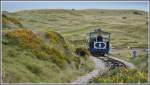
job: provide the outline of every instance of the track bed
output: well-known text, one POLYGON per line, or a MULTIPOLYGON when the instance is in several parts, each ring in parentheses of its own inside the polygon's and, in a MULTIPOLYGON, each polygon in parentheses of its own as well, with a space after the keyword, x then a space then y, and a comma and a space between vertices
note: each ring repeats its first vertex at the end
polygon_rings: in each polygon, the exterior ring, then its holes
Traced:
POLYGON ((94 77, 102 75, 110 70, 112 70, 112 69, 121 67, 128 68, 134 68, 134 65, 133 64, 117 58, 111 56, 107 57, 109 56, 105 57, 99 57, 101 56, 97 57, 90 56, 90 58, 95 64, 95 70, 94 70, 91 72, 85 75, 80 77, 76 80, 72 82, 73 84, 88 83, 90 80, 91 79, 94 77))

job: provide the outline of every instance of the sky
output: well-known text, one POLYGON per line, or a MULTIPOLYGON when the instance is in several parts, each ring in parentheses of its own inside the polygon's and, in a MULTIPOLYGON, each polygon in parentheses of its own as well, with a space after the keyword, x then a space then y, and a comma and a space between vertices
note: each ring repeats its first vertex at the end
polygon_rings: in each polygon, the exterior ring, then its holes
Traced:
POLYGON ((125 2, 121 1, 122 2, 116 1, 98 1, 100 2, 96 1, 79 1, 81 2, 77 1, 58 1, 60 2, 56 1, 19 1, 21 2, 17 1, 2 1, 2 11, 16 12, 17 11, 23 10, 40 9, 135 9, 139 10, 148 11, 148 2, 144 1, 143 2, 141 1, 134 1, 130 2, 132 1, 125 2))

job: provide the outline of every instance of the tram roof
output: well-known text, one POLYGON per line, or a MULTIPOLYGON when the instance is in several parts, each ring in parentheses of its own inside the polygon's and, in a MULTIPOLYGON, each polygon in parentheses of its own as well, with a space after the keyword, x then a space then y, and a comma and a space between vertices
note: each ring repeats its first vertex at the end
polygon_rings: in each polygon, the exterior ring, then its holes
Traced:
POLYGON ((97 29, 92 32, 88 33, 89 34, 95 34, 99 33, 106 34, 110 34, 112 33, 102 31, 101 29, 97 29))

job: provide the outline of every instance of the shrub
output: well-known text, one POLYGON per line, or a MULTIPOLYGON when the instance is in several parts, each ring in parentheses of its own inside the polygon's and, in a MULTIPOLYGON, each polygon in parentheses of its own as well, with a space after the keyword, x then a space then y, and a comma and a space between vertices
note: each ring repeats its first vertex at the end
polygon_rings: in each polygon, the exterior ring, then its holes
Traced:
POLYGON ((19 29, 17 30, 10 31, 5 34, 5 39, 6 37, 9 41, 10 39, 10 42, 17 45, 18 44, 19 44, 23 47, 32 48, 38 48, 39 46, 40 43, 41 45, 41 41, 32 31, 19 29))
POLYGON ((85 51, 81 48, 77 48, 75 52, 78 56, 86 56, 87 55, 86 51, 85 51))
POLYGON ((123 18, 122 16, 122 19, 126 19, 128 18, 124 16, 123 18))
POLYGON ((52 62, 53 62, 58 65, 58 66, 62 68, 65 67, 65 62, 66 64, 67 57, 62 55, 63 54, 54 48, 49 48, 47 51, 48 54, 51 55, 52 55, 51 58, 52 62))
POLYGON ((40 75, 42 73, 42 69, 38 66, 33 64, 34 65, 30 64, 26 65, 26 67, 33 73, 37 75, 40 75))
MULTIPOLYGON (((38 58, 43 60, 47 60, 51 61, 60 67, 63 68, 67 60, 66 56, 63 55, 59 50, 55 48, 51 48, 43 43, 42 44, 42 40, 35 35, 32 31, 27 30, 23 30, 19 29, 21 30, 16 30, 10 31, 5 34, 5 37, 9 40, 10 40, 11 43, 9 44, 13 44, 12 43, 16 45, 18 44, 22 47, 27 49, 31 49, 34 55, 35 54, 37 57, 38 58)), ((57 33, 53 32, 49 32, 48 34, 47 32, 47 36, 50 40, 54 40, 51 42, 56 43, 62 43, 60 44, 64 43, 65 43, 65 42, 62 36, 61 36, 57 33), (63 41, 61 42, 63 43, 60 42, 63 41)))
POLYGON ((17 53, 16 51, 12 50, 8 50, 8 56, 11 57, 16 57, 17 53))
POLYGON ((146 21, 146 25, 148 25, 148 21, 146 21))
POLYGON ((51 43, 57 44, 55 43, 60 44, 64 44, 65 42, 64 38, 58 33, 51 31, 50 32, 46 32, 45 37, 45 38, 50 40, 50 44, 51 43))
POLYGON ((142 13, 135 11, 132 13, 138 15, 144 15, 142 13))
POLYGON ((75 9, 70 9, 73 11, 75 11, 75 9))
POLYGON ((5 33, 3 39, 3 47, 4 47, 8 49, 3 50, 5 57, 3 58, 3 62, 9 64, 11 68, 10 69, 8 65, 5 65, 3 64, 5 68, 8 68, 8 71, 3 71, 3 73, 6 72, 6 74, 9 74, 9 71, 14 70, 16 70, 16 72, 14 72, 22 75, 12 74, 13 75, 5 75, 8 76, 2 79, 5 79, 5 82, 63 82, 71 81, 71 79, 76 77, 77 76, 90 71, 92 70, 88 62, 88 64, 85 63, 85 58, 80 58, 75 56, 69 48, 63 37, 59 34, 54 32, 50 32, 47 37, 48 40, 53 41, 50 43, 44 42, 45 39, 41 39, 44 37, 38 36, 39 35, 33 33, 32 31, 28 30, 16 29, 18 30, 12 30, 5 33), (11 81, 11 78, 14 78, 14 80, 12 79, 11 81), (82 65, 81 62, 84 62, 82 65), (82 73, 78 72, 81 71, 82 71, 82 73), (64 75, 63 72, 66 72, 64 75), (12 50, 9 49, 13 48, 12 49, 12 50), (81 68, 79 67, 80 65, 81 67, 81 68), (58 48, 57 46, 58 44, 58 48))

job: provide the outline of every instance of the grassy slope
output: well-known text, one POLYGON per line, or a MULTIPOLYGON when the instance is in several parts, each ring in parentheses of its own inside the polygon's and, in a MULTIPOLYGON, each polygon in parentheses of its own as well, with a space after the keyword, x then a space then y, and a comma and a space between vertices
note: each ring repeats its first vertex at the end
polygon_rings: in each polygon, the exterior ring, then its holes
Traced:
POLYGON ((127 46, 136 47, 148 47, 147 40, 148 32, 147 34, 148 28, 147 23, 148 23, 147 19, 148 13, 143 11, 133 10, 100 10, 96 9, 78 10, 63 10, 59 9, 57 10, 36 10, 22 11, 10 14, 13 16, 17 18, 26 28, 36 30, 53 30, 58 32, 62 34, 66 38, 64 39, 75 40, 85 40, 86 38, 87 33, 88 33, 100 27, 102 30, 110 32, 112 36, 111 38, 112 46, 115 47, 129 47, 127 46))
POLYGON ((6 29, 10 29, 19 28, 23 28, 22 22, 21 24, 20 21, 16 19, 16 18, 11 16, 7 13, 3 13, 2 16, 2 20, 3 24, 2 27, 6 29))
POLYGON ((92 70, 93 69, 92 62, 87 58, 80 58, 75 55, 64 39, 61 35, 55 32, 49 31, 51 32, 37 32, 37 30, 34 34, 32 31, 28 30, 16 29, 18 30, 14 30, 6 32, 3 36, 3 40, 2 44, 3 48, 3 82, 8 82, 12 83, 19 82, 23 83, 24 82, 44 82, 44 83, 48 82, 55 83, 70 82, 76 78, 76 77, 84 74, 92 70))
MULTIPOLYGON (((23 24, 23 26, 27 29, 32 30, 38 33, 39 31, 42 36, 41 31, 56 31, 61 34, 62 34, 66 41, 67 40, 71 40, 72 41, 74 46, 74 44, 76 45, 72 48, 80 46, 83 44, 83 46, 85 45, 86 33, 88 33, 100 27, 102 28, 102 30, 110 32, 112 36, 111 38, 112 46, 115 47, 119 48, 131 46, 132 47, 142 47, 147 48, 148 45, 147 40, 148 34, 148 30, 147 23, 148 25, 147 17, 148 13, 142 11, 134 10, 102 10, 93 9, 89 9, 85 10, 38 10, 22 11, 9 14, 23 24), (74 43, 75 41, 77 44, 74 43)), ((72 69, 60 71, 60 68, 56 66, 55 70, 47 69, 45 70, 45 68, 50 65, 50 67, 54 67, 56 64, 52 62, 46 62, 36 57, 39 55, 45 55, 45 50, 44 52, 40 50, 37 52, 43 52, 40 54, 33 54, 33 52, 26 50, 21 50, 19 55, 17 49, 23 49, 19 47, 14 45, 9 46, 7 45, 3 45, 6 50, 3 50, 3 56, 7 56, 3 59, 4 63, 4 67, 6 72, 6 78, 4 75, 4 79, 6 79, 10 80, 14 81, 10 76, 10 79, 9 78, 8 76, 10 72, 13 77, 15 76, 17 77, 21 75, 25 75, 25 77, 20 80, 19 79, 21 78, 15 78, 16 82, 22 81, 26 82, 30 81, 35 82, 40 82, 38 81, 45 82, 65 82, 69 81, 74 78, 76 74, 79 74, 79 70, 73 70, 72 72, 72 69), (18 60, 20 62, 24 61, 26 63, 30 62, 32 66, 31 67, 35 67, 35 69, 43 68, 44 70, 40 71, 39 70, 39 74, 35 74, 30 67, 20 63, 18 63, 18 60), (14 55, 22 56, 20 61, 17 57, 13 58, 9 58, 14 55), (12 66, 18 69, 17 72, 14 68, 12 72, 9 68, 6 67, 12 67, 12 66), (51 75, 54 80, 44 80, 47 79, 46 77, 50 77, 51 75), (48 75, 42 73, 48 73, 45 71, 52 72, 52 74, 48 75), (68 73, 68 76, 65 79, 63 73, 68 73), (30 73, 28 72, 32 73, 30 75, 26 75, 25 73, 30 73), (59 73, 60 74, 56 73, 58 69, 57 68, 59 68, 59 73), (9 50, 13 48, 13 52, 9 51, 9 50), (39 62, 41 66, 35 64, 39 62), (16 73, 21 71, 23 74, 19 73, 18 74, 16 73), (45 75, 45 77, 39 77, 42 75, 45 75), (20 70, 22 69, 23 66, 25 70, 20 70), (25 56, 28 59, 24 59, 25 56), (65 80, 61 80, 62 77, 65 80), (20 64, 19 66, 14 66, 17 65, 20 64), (31 79, 35 79, 36 80, 31 80, 31 79), (17 61, 17 62, 13 63, 15 62, 13 61, 17 61), (33 62, 31 61, 36 60, 33 62)), ((125 53, 126 51, 121 52, 123 53, 120 52, 120 56, 123 56, 130 57, 129 55, 125 53)), ((53 45, 49 45, 50 47, 51 48, 60 47, 55 45, 55 38, 54 41, 53 45)), ((68 53, 63 52, 64 48, 63 46, 59 51, 60 52, 64 55, 68 53)), ((4 27, 4 28, 3 32, 7 31, 7 27, 4 27)), ((79 69, 84 73, 85 69, 79 69)), ((43 41, 50 42, 46 40, 45 40, 41 40, 43 41)), ((70 47, 73 44, 69 44, 70 47)), ((86 68, 89 66, 83 66, 86 68)), ((114 54, 118 56, 119 54, 114 54)), ((5 81, 8 82, 12 82, 10 81, 5 81)), ((44 44, 48 44, 50 43, 46 43, 44 44)), ((137 61, 133 61, 131 62, 135 62, 137 61)), ((54 54, 51 55, 55 55, 55 52, 54 54)), ((73 63, 77 62, 75 61, 76 62, 71 62, 73 63)), ((82 60, 85 61, 85 59, 82 60)), ((66 61, 68 60, 63 60, 66 61)))

